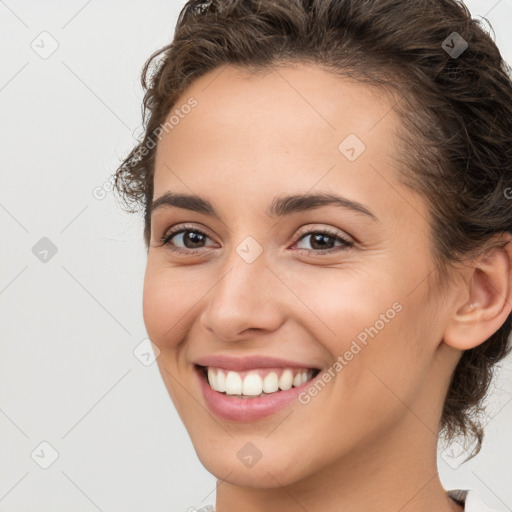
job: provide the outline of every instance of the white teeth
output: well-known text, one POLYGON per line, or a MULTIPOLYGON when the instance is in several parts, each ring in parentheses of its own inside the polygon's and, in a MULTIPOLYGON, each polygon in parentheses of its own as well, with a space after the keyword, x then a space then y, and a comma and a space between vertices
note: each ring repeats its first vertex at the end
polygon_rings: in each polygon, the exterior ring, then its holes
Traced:
POLYGON ((271 371, 262 378, 260 375, 261 371, 256 370, 248 372, 244 372, 244 378, 237 371, 227 371, 222 369, 209 367, 207 370, 208 381, 212 389, 219 392, 224 392, 229 395, 236 395, 244 397, 256 397, 277 392, 281 390, 285 391, 301 385, 310 380, 313 374, 313 370, 308 370, 284 369, 279 377, 277 371, 271 371))
POLYGON ((223 371, 219 371, 217 372, 216 381, 216 386, 214 389, 220 392, 225 392, 226 390, 226 377, 224 372, 223 371))
POLYGON ((261 377, 256 373, 251 372, 245 376, 243 381, 242 392, 245 395, 253 396, 257 396, 261 394, 263 389, 263 383, 261 377))
POLYGON ((212 368, 208 368, 208 380, 212 388, 217 389, 218 387, 217 377, 216 376, 212 368))
POLYGON ((282 390, 287 390, 291 388, 292 387, 293 379, 293 374, 291 370, 289 369, 285 369, 279 379, 279 388, 282 390))
POLYGON ((229 371, 227 375, 225 380, 226 394, 233 395, 238 395, 242 394, 242 382, 241 378, 239 374, 233 371, 229 371))
POLYGON ((263 392, 268 393, 272 393, 278 391, 279 387, 278 384, 278 380, 277 373, 275 372, 271 372, 265 376, 263 380, 263 392))

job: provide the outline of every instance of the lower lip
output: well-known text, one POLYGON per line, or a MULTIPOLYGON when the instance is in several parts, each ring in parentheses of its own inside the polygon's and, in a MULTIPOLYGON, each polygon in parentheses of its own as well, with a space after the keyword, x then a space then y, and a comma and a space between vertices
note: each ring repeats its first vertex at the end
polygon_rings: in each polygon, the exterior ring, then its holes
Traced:
POLYGON ((251 422, 273 414, 282 409, 294 401, 298 401, 297 397, 305 388, 310 386, 315 379, 310 380, 300 386, 293 387, 288 390, 276 392, 260 398, 241 398, 235 397, 218 392, 212 389, 206 380, 202 369, 196 367, 196 372, 198 376, 201 389, 205 401, 212 412, 223 419, 240 422, 251 422))

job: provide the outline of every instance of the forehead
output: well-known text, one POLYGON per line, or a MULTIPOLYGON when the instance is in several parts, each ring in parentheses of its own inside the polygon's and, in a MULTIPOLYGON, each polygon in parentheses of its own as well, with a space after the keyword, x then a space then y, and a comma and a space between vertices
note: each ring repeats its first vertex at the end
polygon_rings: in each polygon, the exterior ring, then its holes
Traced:
POLYGON ((319 140, 332 141, 341 140, 350 133, 354 133, 371 144, 384 134, 390 136, 389 127, 397 120, 390 112, 392 106, 390 94, 383 89, 331 73, 312 64, 296 64, 252 71, 227 65, 214 69, 193 82, 176 102, 172 113, 181 108, 193 97, 198 104, 186 117, 190 120, 172 128, 173 133, 182 132, 185 137, 193 130, 202 145, 220 142, 229 130, 238 134, 236 142, 248 145, 252 145, 254 140, 288 146, 299 145, 306 150, 313 146, 317 147, 319 140), (378 129, 385 117, 387 121, 378 129))
MULTIPOLYGON (((158 144, 154 180, 154 198, 173 188, 204 195, 221 188, 229 198, 229 192, 248 193, 266 203, 269 191, 304 192, 318 184, 356 198, 374 201, 376 196, 397 194, 398 184, 392 156, 396 151, 394 134, 400 121, 392 108, 394 98, 383 90, 308 64, 294 64, 252 72, 231 66, 217 68, 197 79, 183 92, 167 119, 173 117, 172 128, 165 132, 158 144), (196 102, 194 108, 184 108, 192 99, 196 102)), ((390 207, 399 216, 402 205, 395 201, 390 207)))

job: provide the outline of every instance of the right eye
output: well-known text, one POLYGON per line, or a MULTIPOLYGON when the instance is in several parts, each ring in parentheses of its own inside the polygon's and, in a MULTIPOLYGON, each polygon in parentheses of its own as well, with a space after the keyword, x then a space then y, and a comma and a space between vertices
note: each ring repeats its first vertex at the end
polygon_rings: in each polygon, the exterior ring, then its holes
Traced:
POLYGON ((185 226, 180 226, 168 232, 161 238, 162 245, 165 246, 170 250, 174 252, 187 254, 200 251, 201 253, 206 248, 203 244, 206 240, 210 238, 208 235, 199 229, 185 226))

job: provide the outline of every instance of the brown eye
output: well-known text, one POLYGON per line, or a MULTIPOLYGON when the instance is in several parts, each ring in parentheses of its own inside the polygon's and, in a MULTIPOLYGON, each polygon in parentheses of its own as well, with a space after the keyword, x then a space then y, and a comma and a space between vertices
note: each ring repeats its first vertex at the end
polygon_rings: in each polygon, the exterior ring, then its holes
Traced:
POLYGON ((299 250, 312 251, 316 253, 327 253, 336 252, 340 250, 344 250, 353 246, 353 243, 344 238, 338 234, 327 230, 315 230, 302 234, 296 243, 298 243, 309 239, 308 242, 312 249, 305 247, 298 247, 299 250), (338 246, 333 245, 337 242, 339 242, 338 246))
POLYGON ((171 239, 175 239, 174 243, 180 243, 185 245, 185 248, 193 249, 201 247, 207 237, 206 235, 200 232, 187 229, 185 230, 181 230, 172 234, 172 236, 166 237, 165 244, 170 243, 171 239))
POLYGON ((161 239, 162 245, 168 247, 169 250, 184 253, 192 252, 208 248, 205 244, 210 237, 205 233, 195 228, 181 226, 165 234, 161 239))

